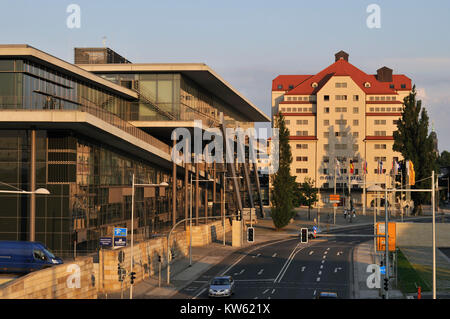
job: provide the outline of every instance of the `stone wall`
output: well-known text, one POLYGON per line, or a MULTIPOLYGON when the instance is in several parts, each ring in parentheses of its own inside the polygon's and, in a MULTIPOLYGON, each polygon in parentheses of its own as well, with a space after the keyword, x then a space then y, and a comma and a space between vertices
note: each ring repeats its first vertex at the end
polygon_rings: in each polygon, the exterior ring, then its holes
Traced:
POLYGON ((51 267, 43 270, 33 272, 7 283, 0 287, 0 299, 97 299, 97 279, 92 258, 80 258, 73 262, 51 267))

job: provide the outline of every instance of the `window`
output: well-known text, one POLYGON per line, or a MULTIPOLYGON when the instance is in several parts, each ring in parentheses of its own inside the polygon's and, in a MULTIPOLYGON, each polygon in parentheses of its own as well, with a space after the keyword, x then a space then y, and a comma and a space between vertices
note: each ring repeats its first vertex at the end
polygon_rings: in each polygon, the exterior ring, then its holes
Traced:
POLYGON ((291 101, 291 97, 287 97, 287 101, 291 101))
POLYGON ((359 95, 353 95, 353 101, 359 101, 359 95))
POLYGON ((308 131, 297 131, 296 134, 298 136, 308 136, 308 131))
POLYGON ((386 157, 375 157, 374 159, 376 160, 374 161, 378 163, 381 159, 382 162, 386 162, 387 158, 386 160, 386 157))
POLYGON ((345 107, 336 107, 336 112, 346 113, 347 112, 347 108, 345 107))
POLYGON ((358 137, 359 136, 359 132, 354 132, 352 133, 353 137, 358 137))
POLYGON ((386 120, 375 120, 375 123, 373 124, 378 125, 385 125, 386 124, 386 120))
POLYGON ((328 163, 329 161, 329 157, 325 156, 324 158, 323 156, 323 161, 324 163, 328 163))
POLYGON ((289 89, 293 89, 295 87, 293 85, 289 85, 289 89))
POLYGON ((280 83, 277 87, 278 90, 279 88, 279 90, 283 88, 283 87, 280 83))
POLYGON ((323 123, 324 126, 329 126, 329 120, 324 120, 323 123))
POLYGON ((329 144, 324 144, 324 150, 327 151, 329 150, 329 144))
POLYGON ((329 95, 324 95, 324 101, 329 101, 329 95))
POLYGON ((404 89, 406 88, 406 85, 405 84, 401 84, 401 88, 404 89))
POLYGON ((328 175, 328 169, 323 169, 323 174, 328 175))
POLYGON ((392 89, 394 89, 394 84, 391 84, 388 86, 392 89))
POLYGON ((358 126, 359 124, 359 120, 353 120, 353 126, 358 126))
POLYGON ((296 144, 296 148, 299 149, 308 149, 308 144, 296 144))
POLYGON ((386 131, 375 131, 375 136, 386 136, 386 131))
POLYGON ((296 173, 301 174, 306 174, 308 173, 308 169, 302 168, 298 168, 297 170, 296 168, 296 173))
POLYGON ((347 95, 336 95, 335 98, 337 100, 347 100, 347 95))
POLYGON ((335 132, 335 136, 338 137, 346 137, 347 136, 347 132, 335 132))
POLYGON ((329 132, 324 132, 323 136, 325 137, 323 138, 329 138, 329 132))
POLYGON ((386 144, 375 144, 375 149, 386 149, 386 144))
POLYGON ((359 149, 359 145, 358 144, 354 144, 353 147, 353 151, 358 151, 359 149))
POLYGON ((324 113, 329 113, 330 111, 329 107, 325 107, 324 109, 324 113))
POLYGON ((393 120, 393 124, 395 125, 399 125, 398 124, 400 120, 393 120))
POLYGON ((347 124, 347 120, 341 119, 337 120, 335 120, 335 124, 340 125, 345 125, 347 124))
POLYGON ((335 82, 335 87, 338 88, 345 88, 347 87, 347 83, 345 82, 337 82, 336 84, 335 82))
POLYGON ((307 125, 308 124, 308 120, 298 120, 296 121, 297 125, 307 125))
POLYGON ((369 109, 370 112, 374 112, 374 108, 372 107, 370 108, 369 109))
POLYGON ((338 150, 343 150, 347 149, 347 144, 335 144, 335 149, 338 150))
POLYGON ((290 120, 285 120, 285 124, 288 125, 290 125, 290 120))

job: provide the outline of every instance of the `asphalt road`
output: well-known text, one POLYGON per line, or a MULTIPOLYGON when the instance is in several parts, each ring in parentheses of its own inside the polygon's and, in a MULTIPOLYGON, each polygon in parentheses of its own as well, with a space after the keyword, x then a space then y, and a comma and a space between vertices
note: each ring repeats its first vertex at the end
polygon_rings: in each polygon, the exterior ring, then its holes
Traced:
MULTIPOLYGON (((233 254, 198 278, 178 293, 174 298, 193 298, 197 299, 208 298, 208 283, 216 275, 229 275, 233 277, 236 283, 235 292, 231 299, 313 299, 322 291, 336 292, 340 298, 352 298, 353 266, 353 251, 354 247, 364 241, 371 240, 366 237, 330 237, 311 240, 306 244, 302 244, 297 236, 290 236, 285 239, 262 244, 247 251, 233 254)), ((374 231, 372 225, 333 232, 341 234, 370 234, 374 231)))

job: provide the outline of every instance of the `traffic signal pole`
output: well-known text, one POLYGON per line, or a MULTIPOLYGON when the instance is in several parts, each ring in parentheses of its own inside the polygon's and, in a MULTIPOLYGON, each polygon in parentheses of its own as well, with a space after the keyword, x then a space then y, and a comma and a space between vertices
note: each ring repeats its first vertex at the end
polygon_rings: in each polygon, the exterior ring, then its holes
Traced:
MULTIPOLYGON (((388 208, 387 199, 388 195, 387 184, 387 173, 385 176, 385 265, 386 267, 385 278, 387 278, 387 288, 389 285, 389 250, 388 233, 389 235, 388 228, 388 208)), ((386 299, 390 299, 387 297, 389 296, 388 289, 385 290, 385 295, 386 299)))

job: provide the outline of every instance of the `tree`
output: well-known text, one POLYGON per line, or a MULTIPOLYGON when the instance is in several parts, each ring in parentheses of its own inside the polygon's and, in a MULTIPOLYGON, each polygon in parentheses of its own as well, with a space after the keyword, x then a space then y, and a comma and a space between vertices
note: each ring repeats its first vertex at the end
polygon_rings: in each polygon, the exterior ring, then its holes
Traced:
POLYGON ((297 188, 296 195, 297 197, 295 202, 297 207, 301 205, 309 207, 308 208, 308 220, 310 220, 310 211, 312 207, 318 200, 318 189, 314 187, 314 183, 316 182, 309 177, 306 177, 303 183, 299 184, 297 184, 297 188))
MULTIPOLYGON (((401 119, 397 125, 397 131, 393 132, 394 140, 393 150, 401 153, 405 160, 409 160, 413 162, 415 173, 415 178, 416 182, 414 188, 419 188, 423 189, 431 187, 431 178, 432 170, 436 170, 436 155, 433 148, 433 140, 428 128, 429 120, 426 109, 422 108, 422 104, 421 100, 416 100, 416 91, 414 86, 411 93, 404 99, 404 108, 401 119)), ((430 198, 430 194, 422 192, 411 192, 411 197, 414 202, 414 209, 413 214, 422 214, 422 204, 430 198)))
POLYGON ((450 152, 446 151, 443 151, 440 155, 437 161, 439 166, 442 167, 449 167, 450 165, 450 152))
POLYGON ((278 128, 279 132, 279 160, 278 171, 271 176, 273 187, 271 191, 271 215, 274 225, 277 230, 281 229, 286 226, 295 214, 293 200, 294 202, 295 180, 295 176, 291 176, 290 171, 290 167, 293 159, 289 142, 290 133, 285 124, 284 116, 280 113, 275 118, 275 128, 278 128))

